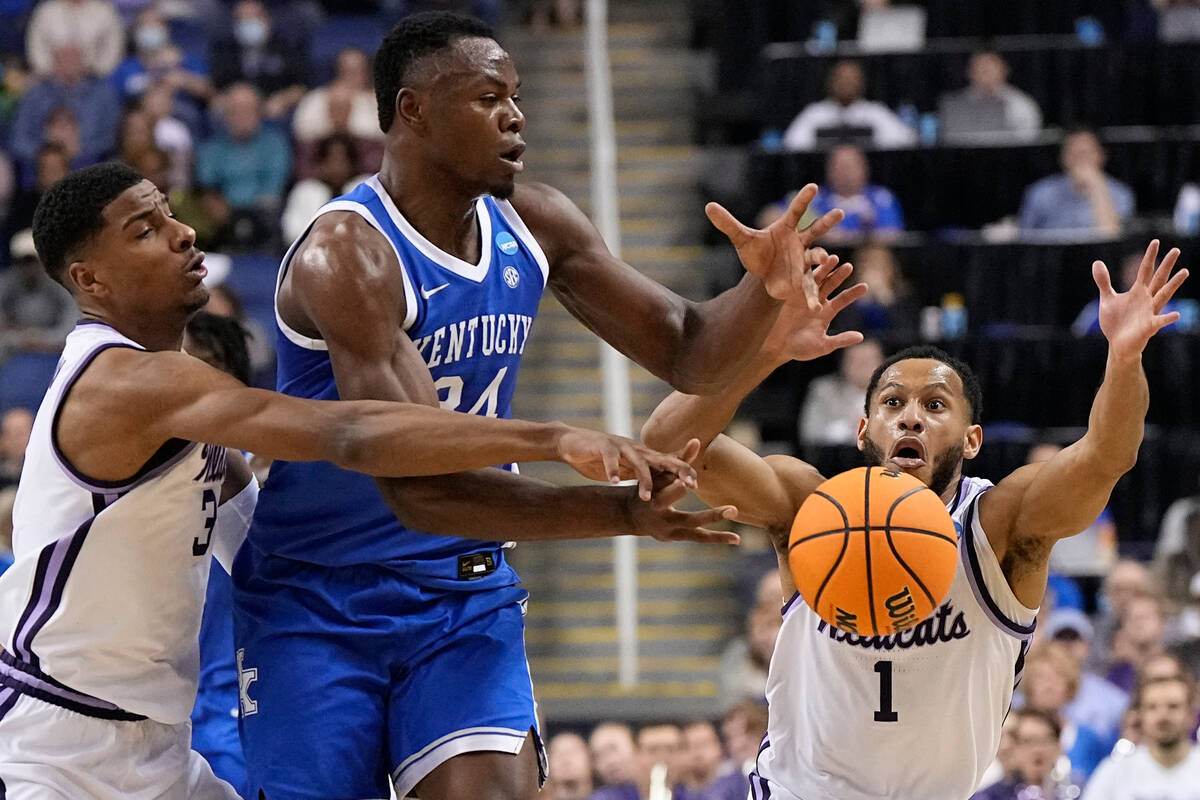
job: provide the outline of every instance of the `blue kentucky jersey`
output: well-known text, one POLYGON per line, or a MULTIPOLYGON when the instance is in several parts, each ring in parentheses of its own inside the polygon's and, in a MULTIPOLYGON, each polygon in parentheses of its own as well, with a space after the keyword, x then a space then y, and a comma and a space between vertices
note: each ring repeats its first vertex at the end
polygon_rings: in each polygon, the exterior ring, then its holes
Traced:
MULTIPOLYGON (((434 247, 400 213, 375 176, 320 210, 357 212, 390 241, 399 260, 408 312, 402 324, 431 372, 443 408, 487 416, 509 417, 517 373, 548 273, 546 257, 510 204, 487 196, 475 201, 482 248, 479 264, 469 264, 434 247)), ((373 563, 391 563, 415 579, 457 579, 457 556, 487 548, 480 542, 405 529, 382 498, 372 478, 322 462, 275 462, 262 490, 248 538, 260 551, 327 566, 373 563)), ((277 390, 304 398, 339 399, 326 343, 304 337, 286 326, 277 313, 277 390)), ((515 582, 515 574, 506 566, 476 583, 492 586, 515 582)), ((283 258, 281 280, 302 237, 283 258)))

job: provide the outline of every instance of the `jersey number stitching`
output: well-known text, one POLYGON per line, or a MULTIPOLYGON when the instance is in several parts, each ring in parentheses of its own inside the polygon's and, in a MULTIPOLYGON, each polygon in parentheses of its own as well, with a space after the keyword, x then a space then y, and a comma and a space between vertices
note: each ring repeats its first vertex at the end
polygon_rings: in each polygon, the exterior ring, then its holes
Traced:
POLYGON ((211 503, 212 509, 206 515, 204 522, 205 533, 203 541, 198 537, 194 538, 192 547, 193 555, 197 557, 206 555, 208 551, 216 521, 218 506, 216 494, 212 489, 204 489, 202 497, 202 512, 206 512, 211 503))
POLYGON ((880 675, 880 697, 879 710, 874 712, 874 722, 898 722, 898 715, 893 709, 892 704, 893 700, 892 691, 892 661, 882 660, 874 663, 874 671, 880 675))

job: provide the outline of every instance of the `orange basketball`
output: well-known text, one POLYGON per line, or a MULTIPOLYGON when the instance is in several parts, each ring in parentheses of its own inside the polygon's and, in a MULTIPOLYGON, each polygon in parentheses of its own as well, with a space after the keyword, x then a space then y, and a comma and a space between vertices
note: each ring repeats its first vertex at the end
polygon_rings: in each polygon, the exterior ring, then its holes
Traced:
POLYGON ((947 596, 956 570, 958 532, 942 500, 915 477, 877 467, 862 467, 842 473, 825 481, 805 501, 797 514, 790 533, 788 557, 792 576, 806 603, 825 621, 841 630, 866 636, 891 635, 911 627, 931 614, 947 596))

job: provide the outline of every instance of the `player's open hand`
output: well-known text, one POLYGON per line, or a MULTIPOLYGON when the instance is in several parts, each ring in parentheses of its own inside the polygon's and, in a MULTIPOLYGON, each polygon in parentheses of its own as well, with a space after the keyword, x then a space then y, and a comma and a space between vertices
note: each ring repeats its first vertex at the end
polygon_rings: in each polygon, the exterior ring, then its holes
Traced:
POLYGON ((662 482, 664 476, 680 481, 689 488, 696 487, 696 472, 691 464, 699 450, 699 442, 694 440, 678 454, 663 454, 628 438, 600 432, 568 427, 559 437, 557 447, 560 459, 589 479, 610 483, 615 483, 625 479, 637 479, 639 495, 643 501, 651 501, 656 479, 662 482))
POLYGON ((857 331, 847 331, 830 336, 828 332, 829 325, 836 316, 867 293, 867 284, 854 285, 836 295, 831 296, 851 275, 853 268, 850 263, 839 264, 837 255, 828 254, 810 275, 814 285, 815 305, 808 292, 788 299, 762 347, 762 351, 780 364, 793 360, 812 360, 863 341, 863 335, 857 331))
POLYGON ((1149 245, 1140 263, 1136 279, 1127 291, 1118 293, 1114 290, 1107 267, 1100 260, 1093 263, 1093 276, 1100 292, 1099 325, 1109 344, 1110 352, 1117 357, 1135 357, 1140 355, 1151 337, 1164 327, 1179 319, 1179 312, 1162 313, 1163 309, 1190 273, 1185 268, 1171 274, 1180 253, 1179 249, 1172 248, 1156 267, 1159 245, 1156 238, 1149 245))
POLYGON ((627 506, 632 534, 643 536, 649 536, 660 541, 686 541, 735 545, 740 543, 740 537, 735 533, 711 530, 704 527, 722 521, 736 518, 737 512, 735 506, 723 506, 695 512, 686 512, 675 509, 673 505, 687 495, 687 487, 679 480, 668 481, 661 478, 656 480, 653 495, 649 502, 630 502, 627 506))
POLYGON ((833 209, 801 230, 796 227, 819 190, 815 184, 808 184, 794 197, 781 217, 764 229, 753 229, 739 222, 728 210, 716 203, 709 203, 705 209, 708 218, 733 244, 745 269, 761 279, 767 292, 775 299, 786 300, 804 290, 804 278, 809 268, 818 264, 825 251, 813 253, 814 242, 842 221, 844 214, 840 209, 833 209))

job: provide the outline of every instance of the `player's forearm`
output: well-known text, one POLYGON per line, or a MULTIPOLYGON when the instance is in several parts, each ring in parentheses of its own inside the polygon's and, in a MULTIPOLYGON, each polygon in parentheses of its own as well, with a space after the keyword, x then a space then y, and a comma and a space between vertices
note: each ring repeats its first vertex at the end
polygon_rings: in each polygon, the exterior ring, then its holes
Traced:
POLYGON ((498 469, 485 469, 427 478, 376 479, 381 493, 403 524, 415 530, 487 541, 523 541, 597 538, 634 533, 630 515, 630 502, 639 502, 632 487, 610 487, 596 486, 560 487, 498 469))
POLYGON ((679 347, 674 358, 668 379, 674 388, 692 394, 711 394, 722 390, 727 383, 740 373, 757 353, 779 314, 781 304, 769 296, 758 278, 747 274, 738 285, 705 302, 690 304, 682 318, 679 347))
POLYGON ((727 427, 745 397, 765 379, 778 365, 776 361, 760 353, 724 387, 715 393, 706 395, 696 395, 674 392, 661 402, 651 415, 642 430, 642 439, 648 446, 669 452, 681 449, 691 438, 698 438, 705 447, 727 427))
POLYGON ((1118 478, 1133 467, 1143 438, 1145 419, 1149 404, 1149 390, 1140 355, 1125 355, 1110 351, 1106 365, 1105 376, 1092 405, 1087 432, 1080 442, 1085 457, 1100 474, 1110 474, 1118 478))
POLYGON ((560 460, 559 441, 569 427, 561 423, 539 423, 460 414, 419 405, 364 401, 339 404, 339 414, 330 435, 334 464, 368 474, 396 477, 444 474, 482 468, 500 463, 560 460))

